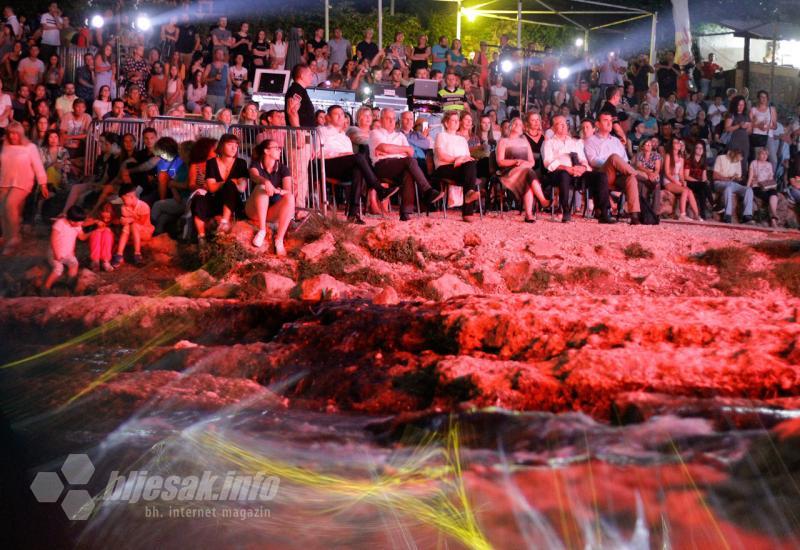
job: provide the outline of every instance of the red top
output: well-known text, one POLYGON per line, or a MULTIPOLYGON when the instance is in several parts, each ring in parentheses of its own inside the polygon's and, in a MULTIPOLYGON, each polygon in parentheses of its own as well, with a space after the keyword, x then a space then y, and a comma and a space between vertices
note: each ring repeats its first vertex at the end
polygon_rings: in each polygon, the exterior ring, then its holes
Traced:
POLYGON ((715 63, 711 63, 707 61, 701 64, 700 70, 702 75, 702 78, 710 80, 714 77, 715 73, 721 70, 721 66, 715 63))

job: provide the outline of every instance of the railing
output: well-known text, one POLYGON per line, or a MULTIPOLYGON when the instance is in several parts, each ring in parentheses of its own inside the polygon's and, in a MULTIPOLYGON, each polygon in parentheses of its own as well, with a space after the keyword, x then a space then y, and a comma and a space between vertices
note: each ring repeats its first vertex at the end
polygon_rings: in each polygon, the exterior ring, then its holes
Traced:
POLYGON ((96 48, 83 48, 75 46, 62 46, 58 48, 58 54, 63 68, 64 66, 64 82, 76 82, 76 70, 84 65, 84 58, 87 53, 94 53, 96 48))
POLYGON ((84 173, 88 178, 93 175, 95 162, 100 154, 99 137, 103 132, 111 132, 120 136, 129 133, 135 137, 137 145, 142 144, 142 134, 145 128, 151 127, 156 130, 158 137, 171 137, 179 143, 205 137, 217 139, 227 131, 240 139, 240 155, 250 163, 255 145, 266 139, 276 140, 282 147, 281 160, 290 170, 293 183, 296 187, 294 193, 298 209, 327 211, 326 177, 324 163, 319 160, 323 158, 323 146, 317 128, 305 128, 245 125, 232 125, 228 129, 220 122, 171 117, 157 117, 150 120, 125 118, 121 119, 108 119, 94 122, 87 138, 84 173))
POLYGON ((290 170, 294 185, 299 186, 294 192, 298 208, 309 210, 320 210, 327 215, 327 197, 325 183, 326 179, 324 163, 319 161, 323 156, 323 145, 317 129, 308 127, 233 125, 228 130, 240 139, 240 154, 250 162, 253 150, 257 144, 266 139, 273 139, 282 145, 281 160, 290 170))
POLYGON ((225 127, 221 122, 172 117, 157 117, 150 120, 132 118, 110 119, 95 122, 87 137, 84 175, 89 176, 93 174, 95 161, 100 154, 99 141, 100 135, 105 132, 111 132, 121 137, 130 132, 135 138, 137 145, 142 144, 142 134, 145 128, 151 127, 156 130, 158 137, 171 137, 179 143, 186 141, 194 141, 201 137, 209 137, 217 139, 225 133, 225 127))

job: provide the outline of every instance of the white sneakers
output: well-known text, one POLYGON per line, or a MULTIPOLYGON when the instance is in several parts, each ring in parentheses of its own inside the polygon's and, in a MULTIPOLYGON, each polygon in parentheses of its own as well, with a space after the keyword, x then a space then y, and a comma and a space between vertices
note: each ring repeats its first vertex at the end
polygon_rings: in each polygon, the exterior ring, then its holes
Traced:
MULTIPOLYGON (((252 241, 252 245, 257 248, 261 248, 263 245, 267 234, 266 230, 259 230, 255 235, 252 241)), ((275 252, 277 256, 286 256, 286 250, 284 244, 282 240, 275 240, 275 252)))
POLYGON ((259 230, 254 237, 252 243, 254 247, 259 248, 263 246, 266 235, 266 230, 259 230))

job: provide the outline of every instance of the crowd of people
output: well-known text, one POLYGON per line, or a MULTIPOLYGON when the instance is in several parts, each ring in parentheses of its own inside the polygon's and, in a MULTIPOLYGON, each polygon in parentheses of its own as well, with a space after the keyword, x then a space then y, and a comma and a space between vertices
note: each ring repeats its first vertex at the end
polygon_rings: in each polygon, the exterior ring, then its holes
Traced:
POLYGON ((177 9, 155 33, 136 31, 122 14, 107 13, 102 29, 76 28, 54 3, 32 24, 6 6, 0 42, 0 130, 4 134, 0 165, 3 254, 14 254, 21 245, 20 226, 26 206, 34 223, 46 223, 46 205, 60 199, 52 230, 52 284, 65 269, 74 274, 76 240, 89 239, 91 266, 109 271, 121 265, 129 247, 133 264, 142 264, 142 244, 155 234, 172 231, 186 218, 202 245, 210 234, 226 232, 236 217, 250 219, 258 228, 252 244, 263 247, 269 224, 274 224, 274 252, 285 255, 284 236, 307 202, 308 182, 287 167, 287 137, 273 127, 315 128, 323 147, 319 156, 304 161, 323 165, 331 184, 348 180, 347 219, 362 225, 364 212, 384 213, 386 201, 399 192, 401 221, 420 208, 438 209, 443 201, 461 206, 463 221, 472 222, 475 208, 487 203, 516 205, 532 224, 539 209, 552 209, 567 224, 585 193, 584 215, 605 224, 616 223, 622 211, 631 224, 650 223, 661 213, 661 194, 674 194, 676 218, 703 220, 720 213, 723 221, 753 222, 757 197, 765 206, 765 221, 776 226, 779 197, 800 202, 800 104, 794 116, 782 120, 766 91, 759 91, 752 102, 748 92, 719 87, 721 70, 712 56, 696 67, 677 67, 670 51, 655 65, 644 54, 627 61, 614 52, 601 59, 514 47, 504 35, 495 49, 482 42, 477 53, 466 55, 459 40, 440 37, 432 47, 424 34, 411 43, 399 32, 388 46, 379 49, 369 28, 355 45, 336 28, 326 42, 322 28, 305 35, 302 29, 253 29, 243 21, 233 33, 221 16, 207 35, 200 32, 187 7, 177 9), (95 137, 98 147, 92 174, 86 175, 87 139, 100 119, 152 120, 162 116, 218 121, 225 126, 255 126, 258 138, 244 160, 237 135, 177 140, 149 126, 138 136, 107 131, 95 137), (374 86, 412 101, 416 79, 439 80, 439 115, 363 107, 353 114, 336 105, 324 111, 315 109, 307 89, 317 87, 347 89, 361 93, 374 86), (284 108, 262 112, 251 98, 253 76, 258 68, 292 70, 284 108), (74 75, 67 75, 60 54, 69 46, 88 48, 74 75), (735 213, 733 195, 741 196, 742 214, 735 213))

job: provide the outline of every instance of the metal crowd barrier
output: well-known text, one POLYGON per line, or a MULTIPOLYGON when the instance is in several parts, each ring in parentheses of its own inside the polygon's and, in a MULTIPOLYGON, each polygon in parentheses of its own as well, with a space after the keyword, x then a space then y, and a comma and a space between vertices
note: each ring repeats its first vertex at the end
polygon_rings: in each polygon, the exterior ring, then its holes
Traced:
MULTIPOLYGON (((240 155, 250 163, 254 146, 266 139, 274 139, 282 145, 281 160, 290 170, 295 188, 294 192, 297 208, 307 210, 320 210, 327 215, 326 177, 323 159, 323 146, 317 129, 308 127, 299 128, 283 126, 232 125, 227 130, 240 139, 240 155)), ((135 137, 137 146, 142 143, 142 133, 145 128, 153 126, 159 137, 171 137, 179 143, 186 141, 194 141, 201 137, 219 138, 226 132, 225 126, 220 122, 171 117, 157 117, 151 120, 127 118, 96 121, 88 134, 84 167, 84 175, 90 178, 93 174, 95 162, 100 154, 99 137, 103 132, 111 132, 120 136, 129 133, 135 137)))
POLYGON ((169 117, 157 117, 150 120, 133 118, 109 119, 94 122, 87 139, 84 175, 89 177, 93 175, 95 161, 100 154, 99 143, 99 136, 105 132, 111 132, 120 136, 129 133, 135 137, 138 147, 142 142, 142 131, 149 126, 155 129, 159 137, 171 137, 179 143, 186 141, 194 141, 201 137, 209 137, 217 139, 225 133, 225 126, 221 122, 187 118, 169 117))
POLYGON ((95 53, 95 48, 83 48, 75 46, 62 46, 58 48, 58 54, 63 68, 64 66, 64 82, 76 82, 76 70, 84 65, 84 57, 86 53, 95 53))
POLYGON ((327 214, 326 180, 324 162, 319 162, 323 157, 322 150, 323 146, 317 128, 305 127, 239 125, 230 126, 229 131, 240 139, 240 154, 250 162, 252 158, 252 151, 257 144, 266 139, 274 139, 282 145, 281 160, 290 170, 293 182, 296 187, 295 194, 297 209, 314 210, 321 210, 323 214, 327 214))

